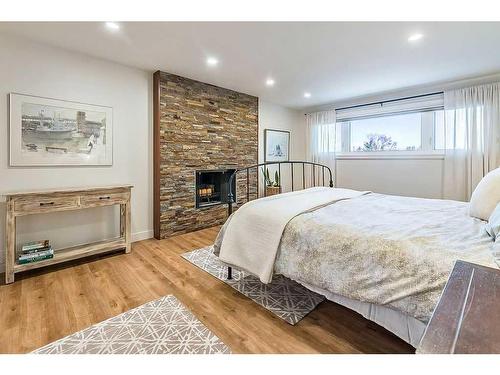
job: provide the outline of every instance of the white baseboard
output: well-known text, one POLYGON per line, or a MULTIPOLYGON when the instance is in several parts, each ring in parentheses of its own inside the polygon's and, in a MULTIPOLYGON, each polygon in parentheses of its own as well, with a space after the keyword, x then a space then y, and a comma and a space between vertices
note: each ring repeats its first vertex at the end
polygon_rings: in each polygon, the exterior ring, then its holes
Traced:
POLYGON ((137 232, 132 234, 131 237, 131 241, 134 242, 135 242, 152 238, 154 237, 154 231, 152 230, 147 230, 145 231, 137 232))
MULTIPOLYGON (((137 233, 132 233, 131 238, 131 242, 135 242, 152 238, 154 237, 154 231, 152 230, 145 230, 147 231, 135 232, 137 233)), ((0 262, 0 274, 4 273, 5 271, 5 264, 4 262, 0 262)), ((2 248, 2 253, 4 253, 4 251, 2 248)))

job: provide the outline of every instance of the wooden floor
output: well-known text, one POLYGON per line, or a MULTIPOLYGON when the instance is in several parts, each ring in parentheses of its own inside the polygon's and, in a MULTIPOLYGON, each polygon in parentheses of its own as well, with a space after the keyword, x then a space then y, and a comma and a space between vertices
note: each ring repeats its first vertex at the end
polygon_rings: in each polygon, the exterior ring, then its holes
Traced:
POLYGON ((159 241, 152 239, 134 243, 130 254, 123 253, 57 266, 41 271, 33 271, 16 276, 16 283, 0 286, 0 353, 24 353, 162 296, 173 294, 236 353, 414 353, 413 348, 387 331, 350 310, 331 302, 323 302, 311 313, 295 326, 291 326, 237 291, 181 258, 182 253, 211 244, 219 228, 212 228, 159 241))

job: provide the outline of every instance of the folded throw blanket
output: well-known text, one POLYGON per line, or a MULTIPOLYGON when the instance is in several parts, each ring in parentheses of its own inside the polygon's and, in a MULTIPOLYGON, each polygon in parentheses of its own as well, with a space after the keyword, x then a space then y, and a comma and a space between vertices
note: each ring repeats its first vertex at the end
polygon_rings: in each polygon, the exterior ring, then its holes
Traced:
POLYGON ((239 208, 232 216, 226 227, 219 254, 220 259, 224 262, 255 275, 264 283, 269 283, 272 278, 275 261, 284 229, 288 222, 298 215, 338 201, 357 197, 369 193, 346 189, 322 187, 317 187, 308 189, 271 196, 248 202, 239 208))

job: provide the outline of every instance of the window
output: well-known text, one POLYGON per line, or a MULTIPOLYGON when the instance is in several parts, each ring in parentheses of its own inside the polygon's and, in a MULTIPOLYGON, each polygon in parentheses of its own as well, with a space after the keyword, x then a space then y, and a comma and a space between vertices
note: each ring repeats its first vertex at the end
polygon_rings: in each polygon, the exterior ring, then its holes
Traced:
POLYGON ((437 98, 434 94, 432 98, 426 97, 415 100, 404 99, 400 101, 391 101, 390 104, 379 103, 375 105, 361 106, 350 109, 337 111, 336 138, 336 149, 337 153, 353 155, 363 155, 367 156, 376 152, 380 155, 408 155, 437 154, 444 148, 444 111, 442 107, 442 94, 437 98))

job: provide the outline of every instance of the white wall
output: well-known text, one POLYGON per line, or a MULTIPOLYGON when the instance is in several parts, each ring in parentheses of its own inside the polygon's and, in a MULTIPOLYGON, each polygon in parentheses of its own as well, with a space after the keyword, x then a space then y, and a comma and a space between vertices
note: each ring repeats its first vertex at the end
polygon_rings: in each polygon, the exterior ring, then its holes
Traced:
POLYGON ((259 132, 258 136, 259 142, 259 163, 264 161, 264 129, 286 130, 290 132, 290 160, 304 160, 306 155, 306 147, 305 136, 306 136, 304 115, 301 111, 288 108, 268 102, 259 99, 259 132))
MULTIPOLYGON (((264 162, 264 130, 268 129, 283 130, 290 131, 290 160, 306 160, 306 141, 305 143, 306 133, 303 112, 278 105, 268 102, 259 99, 259 154, 258 158, 259 162, 264 162)), ((291 191, 291 173, 289 167, 282 166, 281 173, 282 191, 291 191)), ((269 167, 270 174, 273 175, 277 169, 276 167, 269 167)), ((296 167, 296 177, 301 171, 296 167)), ((261 185, 261 194, 263 194, 263 185, 261 185)))
MULTIPOLYGON (((18 191, 121 184, 133 184, 132 197, 132 240, 152 237, 152 172, 151 77, 150 73, 21 39, 0 34, 0 49, 2 53, 0 67, 0 193, 18 191), (13 92, 94 104, 113 107, 113 165, 109 167, 58 167, 16 168, 8 166, 8 92, 13 92)), ((116 210, 108 207, 71 212, 24 217, 19 220, 19 230, 18 243, 34 239, 49 238, 57 248, 113 237, 118 233, 118 218, 116 210)), ((0 204, 0 272, 3 272, 4 254, 5 202, 0 204)))
POLYGON ((468 78, 464 79, 440 82, 403 88, 356 97, 325 104, 316 106, 307 107, 302 110, 306 113, 327 110, 371 103, 413 96, 416 95, 422 95, 478 85, 500 81, 500 73, 496 73, 488 75, 468 78))
POLYGON ((435 159, 428 160, 424 159, 388 159, 358 160, 336 160, 336 187, 349 188, 357 190, 368 190, 379 193, 427 198, 442 198, 442 172, 443 160, 435 159))

